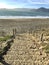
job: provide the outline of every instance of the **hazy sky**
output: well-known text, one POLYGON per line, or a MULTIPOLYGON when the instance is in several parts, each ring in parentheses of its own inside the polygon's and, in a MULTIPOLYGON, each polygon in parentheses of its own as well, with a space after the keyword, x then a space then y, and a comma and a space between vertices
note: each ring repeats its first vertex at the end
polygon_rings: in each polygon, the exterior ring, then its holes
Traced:
POLYGON ((44 7, 49 8, 49 0, 0 0, 0 8, 35 8, 44 7))

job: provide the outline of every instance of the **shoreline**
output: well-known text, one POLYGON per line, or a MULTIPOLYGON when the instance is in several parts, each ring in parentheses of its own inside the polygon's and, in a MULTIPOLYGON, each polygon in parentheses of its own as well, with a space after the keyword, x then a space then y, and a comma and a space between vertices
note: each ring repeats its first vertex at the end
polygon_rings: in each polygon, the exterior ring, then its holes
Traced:
POLYGON ((49 19, 49 16, 0 16, 0 19, 49 19))

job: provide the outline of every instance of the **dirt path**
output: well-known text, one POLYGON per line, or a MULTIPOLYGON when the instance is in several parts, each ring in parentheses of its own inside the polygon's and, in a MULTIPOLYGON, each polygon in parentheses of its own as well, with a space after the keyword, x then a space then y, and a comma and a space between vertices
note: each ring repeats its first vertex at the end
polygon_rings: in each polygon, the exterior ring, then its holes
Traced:
POLYGON ((31 36, 27 35, 19 35, 21 36, 17 36, 16 39, 15 39, 13 44, 7 53, 8 54, 4 56, 6 62, 10 64, 11 65, 49 65, 48 62, 49 64, 49 56, 47 56, 45 52, 41 49, 38 48, 40 48, 40 44, 37 43, 36 40, 33 39, 33 36, 29 35, 31 36))

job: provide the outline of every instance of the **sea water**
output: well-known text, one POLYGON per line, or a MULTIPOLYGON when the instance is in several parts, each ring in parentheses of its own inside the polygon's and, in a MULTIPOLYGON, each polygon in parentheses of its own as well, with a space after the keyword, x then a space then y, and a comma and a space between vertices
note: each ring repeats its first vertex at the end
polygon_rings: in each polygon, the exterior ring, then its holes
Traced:
POLYGON ((22 18, 49 18, 49 12, 36 12, 28 11, 30 12, 24 11, 2 11, 4 12, 0 12, 0 19, 9 19, 22 18))

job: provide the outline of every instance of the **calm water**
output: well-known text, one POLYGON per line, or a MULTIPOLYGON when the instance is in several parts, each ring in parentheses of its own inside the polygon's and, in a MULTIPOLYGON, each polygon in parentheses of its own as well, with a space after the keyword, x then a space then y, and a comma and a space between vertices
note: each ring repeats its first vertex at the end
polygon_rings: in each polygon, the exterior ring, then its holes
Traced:
POLYGON ((23 11, 0 11, 0 16, 49 16, 49 12, 37 12, 27 11, 29 12, 23 11))
POLYGON ((16 18, 49 18, 49 12, 40 12, 28 11, 12 11, 6 10, 8 11, 4 10, 6 11, 2 10, 0 12, 0 19, 5 18, 13 18, 11 19, 16 18))

